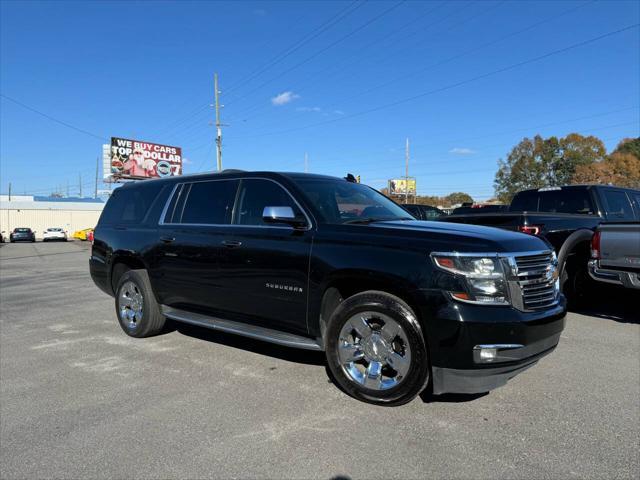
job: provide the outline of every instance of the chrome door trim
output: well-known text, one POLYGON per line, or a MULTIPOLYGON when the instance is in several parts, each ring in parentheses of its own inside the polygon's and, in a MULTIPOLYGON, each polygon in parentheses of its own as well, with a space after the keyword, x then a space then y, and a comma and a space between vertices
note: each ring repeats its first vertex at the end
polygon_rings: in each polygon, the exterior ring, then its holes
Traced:
MULTIPOLYGON (((306 211, 291 192, 279 181, 266 177, 246 177, 242 176, 240 177, 213 179, 205 179, 193 181, 185 181, 176 183, 164 207, 159 220, 158 225, 180 226, 199 226, 222 227, 266 228, 273 228, 304 231, 313 229, 313 222, 306 211), (307 226, 303 228, 295 228, 291 226, 252 225, 226 224, 211 224, 189 223, 169 223, 164 221, 169 206, 178 187, 189 184, 207 182, 230 181, 239 181, 238 189, 240 189, 242 181, 252 179, 265 180, 273 182, 282 188, 298 207, 305 217, 307 221, 307 226)), ((237 194, 234 203, 234 210, 237 199, 237 194)))

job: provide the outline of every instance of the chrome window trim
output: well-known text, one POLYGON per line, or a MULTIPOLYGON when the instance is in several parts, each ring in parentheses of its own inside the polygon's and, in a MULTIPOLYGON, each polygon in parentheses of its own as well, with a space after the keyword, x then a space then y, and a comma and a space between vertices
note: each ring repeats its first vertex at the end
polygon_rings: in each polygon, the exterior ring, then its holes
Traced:
MULTIPOLYGON (((309 215, 295 197, 283 184, 276 180, 265 177, 232 177, 234 178, 205 179, 194 181, 189 181, 177 182, 168 198, 161 215, 158 225, 176 226, 199 226, 222 227, 261 228, 295 230, 306 231, 313 229, 313 223, 309 215), (307 225, 303 228, 295 228, 291 226, 263 225, 243 225, 231 223, 227 224, 211 224, 189 223, 169 223, 165 222, 166 213, 176 191, 180 186, 190 184, 208 182, 231 181, 239 181, 238 190, 234 198, 233 210, 235 211, 238 194, 243 180, 252 180, 250 179, 264 180, 273 182, 283 189, 288 196, 293 200, 305 217, 307 221, 307 225)), ((234 219, 232 210, 232 223, 234 219)))
POLYGON ((169 206, 177 189, 181 187, 183 185, 179 182, 176 182, 176 183, 170 193, 164 206, 160 216, 158 224, 160 225, 164 225, 165 224, 164 220, 166 216, 169 206))

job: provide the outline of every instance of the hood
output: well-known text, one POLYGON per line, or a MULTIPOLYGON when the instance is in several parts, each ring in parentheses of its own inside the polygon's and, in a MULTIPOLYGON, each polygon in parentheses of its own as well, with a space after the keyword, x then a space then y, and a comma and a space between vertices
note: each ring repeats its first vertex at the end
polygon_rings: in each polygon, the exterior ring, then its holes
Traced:
POLYGON ((382 229, 399 234, 406 234, 421 237, 436 243, 442 243, 441 247, 434 248, 434 250, 469 252, 474 251, 511 252, 522 252, 553 249, 544 240, 531 235, 492 227, 446 222, 412 220, 410 221, 388 221, 378 222, 368 225, 376 229, 382 229))

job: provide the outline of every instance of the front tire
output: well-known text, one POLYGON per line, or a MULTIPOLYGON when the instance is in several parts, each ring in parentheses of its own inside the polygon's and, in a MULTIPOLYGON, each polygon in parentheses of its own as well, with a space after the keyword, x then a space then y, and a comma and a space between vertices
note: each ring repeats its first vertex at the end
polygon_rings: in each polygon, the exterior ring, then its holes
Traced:
POLYGON ((328 322, 325 343, 328 365, 336 381, 345 392, 357 399, 378 405, 397 406, 410 402, 427 386, 430 376, 427 346, 421 327, 413 310, 401 299, 385 292, 377 291, 367 291, 349 297, 339 305, 328 322))
POLYGON ((161 333, 165 323, 165 319, 153 294, 146 270, 139 269, 125 271, 119 278, 116 290, 115 302, 117 315, 120 326, 127 335, 138 338, 153 336, 161 333))

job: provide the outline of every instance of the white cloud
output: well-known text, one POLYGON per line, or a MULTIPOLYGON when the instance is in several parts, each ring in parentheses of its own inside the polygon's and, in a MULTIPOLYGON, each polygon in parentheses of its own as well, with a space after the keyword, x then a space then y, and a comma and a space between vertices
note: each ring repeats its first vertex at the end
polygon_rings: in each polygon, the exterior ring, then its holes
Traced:
POLYGON ((300 96, 291 91, 286 91, 277 95, 271 99, 271 103, 275 106, 281 106, 289 103, 295 100, 300 98, 300 96))
POLYGON ((192 164, 193 162, 191 160, 187 158, 183 158, 182 161, 183 164, 192 164))
POLYGON ((299 107, 295 110, 302 112, 322 112, 322 108, 320 107, 299 107))
POLYGON ((334 110, 333 113, 337 115, 344 115, 345 113, 344 111, 340 110, 334 110))
POLYGON ((475 152, 477 151, 467 148, 455 147, 449 151, 449 153, 459 155, 469 155, 477 153, 475 152))

